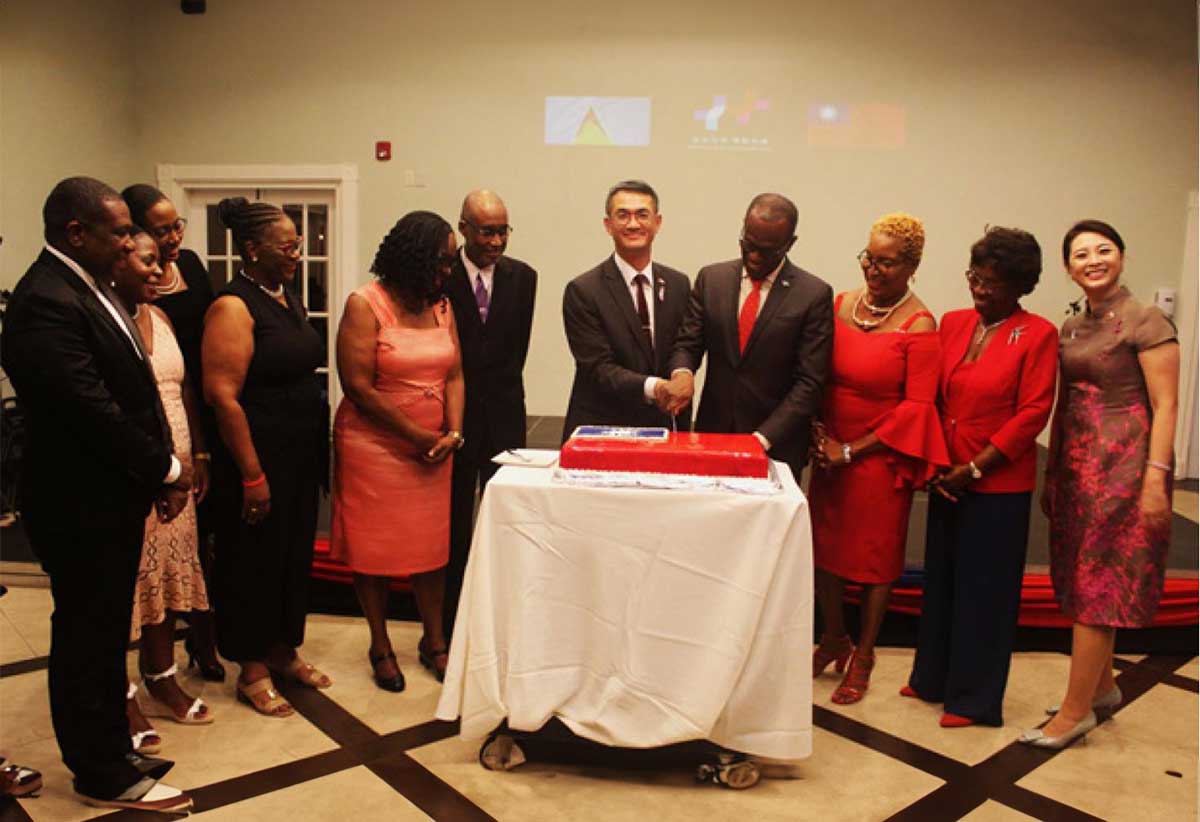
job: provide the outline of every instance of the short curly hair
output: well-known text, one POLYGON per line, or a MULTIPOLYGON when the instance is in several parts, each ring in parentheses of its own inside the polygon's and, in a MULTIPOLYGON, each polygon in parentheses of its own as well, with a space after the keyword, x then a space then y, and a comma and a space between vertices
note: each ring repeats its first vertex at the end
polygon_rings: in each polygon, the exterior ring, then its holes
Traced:
POLYGON ((1017 288, 1022 296, 1031 293, 1038 283, 1042 267, 1042 254, 1040 246, 1032 234, 1021 229, 992 226, 985 228, 985 235, 972 245, 970 255, 971 268, 989 267, 1003 280, 1017 288))
POLYGON ((417 314, 441 299, 443 283, 438 261, 453 230, 449 223, 437 214, 427 211, 415 211, 407 214, 398 221, 380 243, 370 270, 399 297, 406 310, 417 314))
POLYGON ((879 217, 872 225, 871 232, 893 237, 901 241, 901 257, 916 267, 921 262, 925 240, 925 232, 923 223, 919 218, 903 212, 893 212, 879 217))

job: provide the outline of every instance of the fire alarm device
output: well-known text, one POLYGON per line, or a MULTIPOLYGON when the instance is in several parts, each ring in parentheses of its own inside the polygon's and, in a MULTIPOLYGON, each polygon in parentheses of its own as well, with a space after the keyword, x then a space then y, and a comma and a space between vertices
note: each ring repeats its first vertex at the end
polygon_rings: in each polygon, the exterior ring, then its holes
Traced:
POLYGON ((390 141, 378 141, 375 145, 375 159, 378 161, 387 161, 391 159, 391 145, 390 141))

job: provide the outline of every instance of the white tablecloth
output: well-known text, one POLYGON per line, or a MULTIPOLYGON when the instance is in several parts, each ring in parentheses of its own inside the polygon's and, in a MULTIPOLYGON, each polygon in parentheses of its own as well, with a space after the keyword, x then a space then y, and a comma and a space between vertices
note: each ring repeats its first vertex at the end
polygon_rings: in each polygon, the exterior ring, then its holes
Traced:
POLYGON ((776 463, 785 489, 772 497, 718 491, 580 488, 553 483, 550 469, 504 466, 489 484, 479 514, 437 717, 448 721, 461 716, 461 734, 481 738, 505 719, 514 730, 536 730, 554 715, 582 737, 613 746, 650 747, 703 738, 733 750, 784 760, 810 756, 812 731, 811 624, 813 607, 810 521, 806 501, 785 465, 776 463))

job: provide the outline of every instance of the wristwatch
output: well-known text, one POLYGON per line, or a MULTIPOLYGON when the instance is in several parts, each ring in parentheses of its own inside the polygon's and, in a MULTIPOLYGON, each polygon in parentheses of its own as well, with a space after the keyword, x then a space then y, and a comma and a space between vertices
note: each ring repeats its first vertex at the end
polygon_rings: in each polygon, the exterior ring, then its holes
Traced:
POLYGON ((968 463, 972 479, 977 480, 981 479, 983 476, 982 470, 977 467, 973 460, 968 463))
POLYGON ((842 452, 844 463, 849 464, 852 460, 852 449, 850 443, 843 443, 842 448, 842 452))

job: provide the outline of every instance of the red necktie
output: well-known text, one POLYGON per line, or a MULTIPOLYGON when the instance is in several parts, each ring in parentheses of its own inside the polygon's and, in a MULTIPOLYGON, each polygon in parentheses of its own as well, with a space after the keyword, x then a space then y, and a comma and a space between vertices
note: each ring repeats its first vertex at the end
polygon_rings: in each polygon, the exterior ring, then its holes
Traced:
POLYGON ((756 320, 760 301, 760 292, 762 281, 751 278, 751 290, 746 299, 739 314, 738 326, 739 340, 739 351, 744 352, 756 320))

